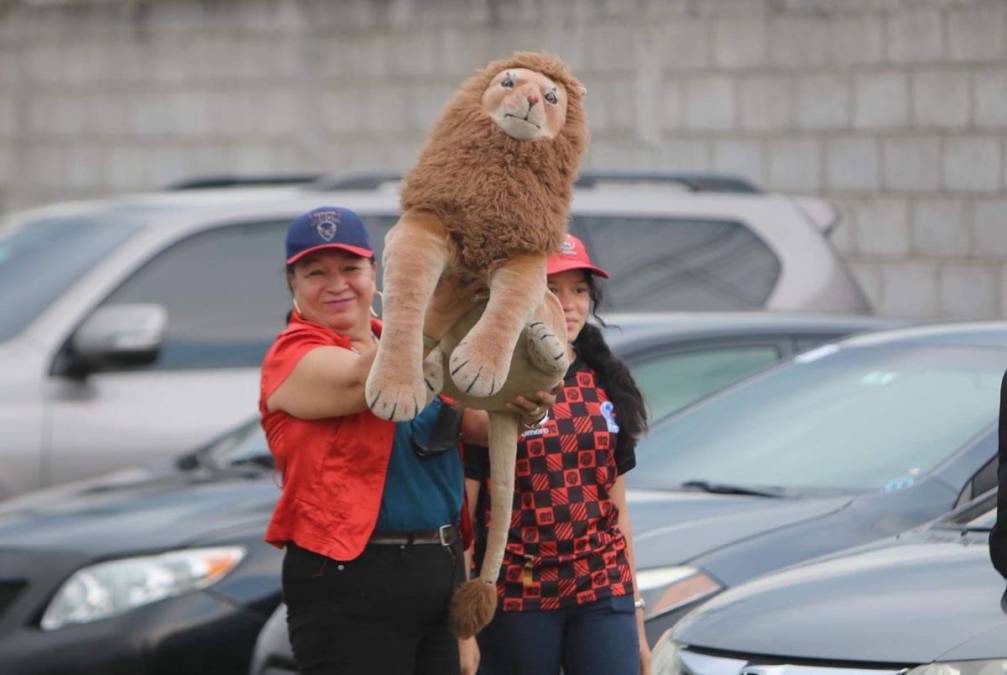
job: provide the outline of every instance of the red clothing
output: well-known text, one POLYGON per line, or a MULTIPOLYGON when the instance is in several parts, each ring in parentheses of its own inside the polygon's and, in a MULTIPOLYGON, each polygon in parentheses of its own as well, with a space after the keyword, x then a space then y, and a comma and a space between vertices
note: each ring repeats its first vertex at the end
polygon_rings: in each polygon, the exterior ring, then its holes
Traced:
MULTIPOLYGON (((326 345, 350 349, 350 338, 303 319, 295 312, 286 328, 276 339, 266 354, 262 367, 259 407, 269 446, 283 477, 282 492, 265 535, 265 541, 279 547, 292 540, 300 547, 337 560, 353 560, 362 552, 374 528, 378 516, 396 424, 376 417, 368 409, 356 414, 316 420, 301 420, 281 411, 267 412, 266 400, 286 379, 303 356, 312 349, 326 345)), ((380 322, 372 321, 372 329, 380 335, 380 322)))
MULTIPOLYGON (((618 426, 613 407, 591 368, 578 359, 570 368, 547 421, 539 428, 524 432, 518 443, 515 490, 511 525, 498 584, 498 594, 503 611, 537 611, 564 608, 633 593, 632 576, 626 551, 626 540, 618 525, 618 511, 609 494, 618 476, 635 466, 635 454, 631 438, 619 448, 618 426)), ((488 462, 470 446, 466 455, 466 469, 469 478, 484 479, 488 473, 488 462)), ((489 498, 483 522, 489 523, 489 498)))

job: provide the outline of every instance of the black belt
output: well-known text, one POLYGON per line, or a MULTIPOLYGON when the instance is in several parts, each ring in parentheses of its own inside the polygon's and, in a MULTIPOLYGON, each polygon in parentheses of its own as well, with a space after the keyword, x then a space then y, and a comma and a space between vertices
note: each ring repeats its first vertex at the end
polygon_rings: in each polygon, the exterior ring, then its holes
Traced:
POLYGON ((417 544, 438 544, 444 546, 452 546, 460 540, 460 531, 458 526, 449 524, 433 530, 393 533, 374 533, 369 540, 368 544, 383 545, 398 545, 403 546, 417 544))

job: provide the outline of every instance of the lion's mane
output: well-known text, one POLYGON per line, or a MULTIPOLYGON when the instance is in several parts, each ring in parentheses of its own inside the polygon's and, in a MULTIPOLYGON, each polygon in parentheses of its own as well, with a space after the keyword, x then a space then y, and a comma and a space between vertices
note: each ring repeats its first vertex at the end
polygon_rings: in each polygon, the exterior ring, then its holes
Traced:
POLYGON ((557 253, 567 228, 566 220, 579 163, 589 141, 581 85, 558 58, 533 52, 519 52, 507 59, 495 61, 464 82, 444 110, 401 189, 402 211, 413 209, 434 213, 447 229, 453 244, 453 263, 470 271, 491 271, 496 263, 520 253, 557 253), (568 101, 565 125, 555 138, 518 141, 505 134, 482 109, 481 97, 494 76, 506 68, 526 68, 541 73, 565 87, 568 101))

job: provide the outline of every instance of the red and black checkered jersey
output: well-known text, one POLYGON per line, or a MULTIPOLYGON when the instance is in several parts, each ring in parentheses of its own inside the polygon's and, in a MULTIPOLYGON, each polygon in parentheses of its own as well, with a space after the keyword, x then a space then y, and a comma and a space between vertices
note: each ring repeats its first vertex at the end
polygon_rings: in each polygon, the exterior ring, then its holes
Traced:
MULTIPOLYGON (((547 419, 540 427, 524 432, 518 443, 513 513, 498 588, 502 611, 532 611, 557 609, 633 593, 625 537, 618 528, 618 511, 609 494, 618 476, 636 465, 631 441, 620 451, 618 444, 618 427, 613 406, 595 379, 595 372, 579 359, 572 364, 547 419)), ((466 475, 483 481, 484 489, 489 490, 487 453, 466 450, 466 475)), ((489 523, 489 499, 479 501, 485 506, 482 523, 489 523)))

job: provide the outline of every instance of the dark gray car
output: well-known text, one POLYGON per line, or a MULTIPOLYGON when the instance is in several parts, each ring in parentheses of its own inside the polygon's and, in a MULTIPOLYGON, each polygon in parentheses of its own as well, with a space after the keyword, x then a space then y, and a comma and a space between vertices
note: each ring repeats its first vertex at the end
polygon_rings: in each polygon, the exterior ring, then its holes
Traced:
MULTIPOLYGON (((643 392, 653 419, 659 419, 753 373, 810 348, 850 335, 900 325, 898 321, 875 317, 753 312, 711 312, 707 313, 648 313, 611 315, 606 337, 615 352, 627 362, 643 392)), ((281 606, 262 630, 251 670, 258 675, 274 675, 293 671, 295 667, 286 633, 285 608, 281 606)), ((657 527, 665 523, 659 518, 642 518, 635 531, 648 526, 657 527)), ((640 511, 649 512, 649 505, 640 503, 640 511)), ((689 498, 701 500, 705 498, 694 494, 689 498)))
POLYGON ((656 426, 637 450, 638 468, 628 475, 638 581, 647 603, 647 633, 651 643, 701 600, 761 575, 849 547, 879 540, 928 522, 996 484, 996 422, 1002 366, 1007 360, 1007 323, 987 323, 922 327, 864 335, 820 348, 729 388, 656 426))
POLYGON ((987 549, 989 530, 995 521, 995 494, 990 494, 927 527, 878 543, 770 575, 731 590, 697 609, 661 639, 654 653, 654 675, 736 675, 740 673, 803 675, 898 675, 990 675, 1007 671, 1007 618, 1003 602, 1004 580, 990 565, 987 549))

